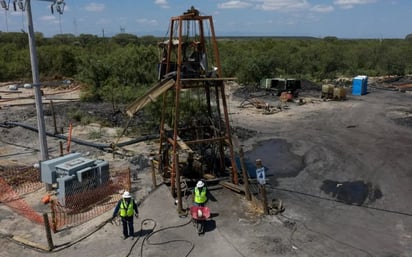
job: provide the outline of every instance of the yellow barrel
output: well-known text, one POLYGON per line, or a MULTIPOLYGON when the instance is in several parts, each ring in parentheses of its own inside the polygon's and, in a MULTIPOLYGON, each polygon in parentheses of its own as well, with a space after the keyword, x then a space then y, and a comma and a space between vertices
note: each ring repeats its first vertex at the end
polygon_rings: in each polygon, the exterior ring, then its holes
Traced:
POLYGON ((346 98, 346 88, 342 87, 337 87, 333 89, 333 98, 339 100, 347 99, 346 98))
POLYGON ((346 93, 347 91, 346 87, 342 87, 341 90, 341 99, 346 99, 346 93))
POLYGON ((322 85, 322 93, 326 94, 330 93, 329 92, 330 85, 329 84, 326 84, 322 85))
POLYGON ((322 85, 322 98, 332 98, 333 96, 334 89, 334 85, 330 84, 326 84, 322 85))

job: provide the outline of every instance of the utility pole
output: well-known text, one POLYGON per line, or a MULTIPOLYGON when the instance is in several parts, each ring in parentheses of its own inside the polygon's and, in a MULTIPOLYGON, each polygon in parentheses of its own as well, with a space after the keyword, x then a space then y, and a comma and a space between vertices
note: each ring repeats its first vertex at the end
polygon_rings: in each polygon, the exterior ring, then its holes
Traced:
POLYGON ((26 0, 26 11, 28 23, 28 35, 30 55, 32 72, 32 76, 35 95, 35 100, 37 116, 38 129, 39 141, 41 156, 41 160, 43 161, 48 159, 48 153, 47 140, 45 130, 45 125, 43 109, 42 98, 41 86, 40 84, 38 67, 37 54, 35 40, 33 25, 32 15, 31 8, 31 0, 26 0))

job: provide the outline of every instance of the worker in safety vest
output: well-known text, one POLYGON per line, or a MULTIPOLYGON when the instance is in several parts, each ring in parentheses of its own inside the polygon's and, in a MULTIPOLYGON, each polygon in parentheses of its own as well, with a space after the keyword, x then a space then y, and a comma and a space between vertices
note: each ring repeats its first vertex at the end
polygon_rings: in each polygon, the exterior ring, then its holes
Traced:
POLYGON ((208 200, 208 198, 209 194, 204 182, 200 180, 200 181, 197 182, 196 186, 193 191, 193 201, 195 206, 204 206, 208 200))
POLYGON ((138 217, 138 210, 136 202, 128 191, 125 191, 122 196, 122 199, 118 201, 118 202, 114 210, 112 219, 113 219, 119 214, 120 218, 121 218, 123 230, 123 234, 122 238, 125 239, 130 236, 133 241, 134 237, 134 232, 133 217, 134 215, 137 219, 138 217))

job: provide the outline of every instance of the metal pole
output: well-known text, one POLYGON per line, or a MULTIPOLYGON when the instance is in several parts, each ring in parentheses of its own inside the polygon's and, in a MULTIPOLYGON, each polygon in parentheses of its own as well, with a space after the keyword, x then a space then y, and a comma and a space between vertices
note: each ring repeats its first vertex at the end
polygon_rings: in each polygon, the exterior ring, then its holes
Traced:
POLYGON ((131 173, 130 166, 127 170, 127 178, 126 182, 127 180, 126 184, 127 182, 126 189, 127 191, 131 192, 131 173))
MULTIPOLYGON (((38 65, 36 48, 32 17, 31 6, 30 0, 26 0, 26 11, 28 23, 28 37, 30 54, 32 73, 33 83, 35 95, 35 101, 37 116, 38 129, 39 143, 41 156, 41 160, 44 161, 48 159, 48 154, 47 139, 45 131, 45 124, 43 111, 41 87, 39 77, 38 65)), ((52 190, 52 185, 46 183, 45 187, 47 191, 52 190)))
POLYGON ((36 48, 35 41, 33 25, 31 9, 31 0, 26 0, 26 11, 28 23, 28 36, 30 53, 32 73, 33 83, 35 95, 35 99, 37 115, 39 141, 40 147, 41 156, 41 160, 47 160, 49 156, 48 155, 47 140, 45 132, 45 124, 43 111, 41 87, 39 77, 38 65, 36 48))
POLYGON ((5 9, 5 13, 6 25, 6 32, 9 32, 8 25, 8 13, 7 9, 5 9))
POLYGON ((58 134, 57 127, 56 117, 54 109, 54 105, 52 100, 50 100, 50 106, 52 114, 54 129, 54 134, 58 134))
POLYGON ((259 184, 260 190, 262 197, 262 201, 263 211, 265 215, 268 215, 269 213, 268 205, 267 200, 267 196, 265 184, 259 184))
POLYGON ((177 165, 176 166, 176 183, 177 197, 178 202, 177 204, 178 208, 178 212, 180 215, 183 211, 182 204, 181 185, 180 174, 180 169, 178 164, 179 162, 179 156, 180 155, 176 154, 177 165))
POLYGON ((244 184, 246 199, 249 201, 251 201, 251 194, 249 184, 249 178, 246 167, 244 157, 243 147, 241 147, 239 152, 240 156, 240 160, 242 171, 243 176, 244 184))
POLYGON ((157 186, 156 176, 155 169, 154 159, 151 156, 150 161, 151 163, 152 177, 153 188, 156 188, 157 186))
POLYGON ((52 238, 50 225, 47 213, 43 213, 43 218, 46 232, 46 236, 48 244, 49 250, 50 252, 54 247, 54 246, 52 238))

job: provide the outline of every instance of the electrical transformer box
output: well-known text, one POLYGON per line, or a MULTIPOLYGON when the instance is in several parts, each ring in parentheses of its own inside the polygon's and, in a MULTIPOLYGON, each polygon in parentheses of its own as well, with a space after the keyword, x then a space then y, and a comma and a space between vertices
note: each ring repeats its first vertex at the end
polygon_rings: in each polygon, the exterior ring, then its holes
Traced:
POLYGON ((107 161, 101 160, 94 160, 82 157, 81 157, 79 153, 73 153, 75 154, 70 154, 50 160, 45 161, 41 163, 41 174, 42 182, 52 184, 57 183, 58 198, 60 203, 64 206, 67 202, 67 197, 72 195, 81 194, 89 190, 93 190, 107 183, 110 179, 109 164, 107 161))
POLYGON ((57 183, 57 181, 56 166, 74 159, 81 157, 81 153, 72 153, 52 159, 44 161, 41 161, 40 165, 41 173, 41 181, 48 184, 52 184, 57 183))
POLYGON ((79 158, 74 159, 60 164, 55 166, 57 176, 60 177, 70 175, 74 175, 80 170, 90 167, 94 166, 94 160, 88 159, 83 157, 79 157, 79 158))

